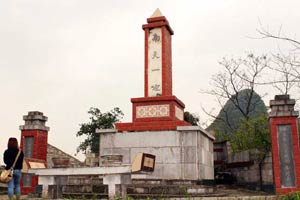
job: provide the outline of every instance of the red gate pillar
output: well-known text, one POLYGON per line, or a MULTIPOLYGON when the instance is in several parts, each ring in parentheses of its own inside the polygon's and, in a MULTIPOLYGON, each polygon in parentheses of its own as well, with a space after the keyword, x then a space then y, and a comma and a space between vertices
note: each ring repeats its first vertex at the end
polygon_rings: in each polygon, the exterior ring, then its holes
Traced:
MULTIPOLYGON (((24 153, 25 158, 30 160, 31 159, 43 161, 46 163, 47 157, 48 135, 49 127, 45 126, 45 124, 48 118, 44 116, 42 112, 34 111, 28 113, 28 115, 23 116, 25 123, 24 125, 20 126, 21 134, 21 141, 20 146, 24 153)), ((35 187, 38 183, 38 177, 30 174, 23 174, 22 177, 21 188, 22 194, 27 194, 34 191, 35 187)))
POLYGON ((272 149, 273 172, 274 176, 274 182, 276 194, 284 194, 295 191, 300 191, 300 156, 299 151, 298 128, 297 119, 299 112, 294 110, 295 100, 289 98, 289 95, 276 95, 275 100, 271 100, 270 103, 271 112, 269 114, 269 122, 271 135, 272 149))

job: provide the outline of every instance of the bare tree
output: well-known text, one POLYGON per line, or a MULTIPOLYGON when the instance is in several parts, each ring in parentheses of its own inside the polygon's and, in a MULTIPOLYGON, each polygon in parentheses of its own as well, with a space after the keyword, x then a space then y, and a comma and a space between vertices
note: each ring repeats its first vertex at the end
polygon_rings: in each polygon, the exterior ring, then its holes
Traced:
POLYGON ((299 84, 299 75, 298 68, 294 63, 291 56, 285 56, 282 54, 276 54, 278 55, 273 55, 274 58, 272 62, 275 65, 270 66, 271 70, 275 71, 276 74, 278 74, 277 80, 273 80, 272 86, 277 89, 280 93, 281 94, 289 94, 293 88, 299 84))
POLYGON ((257 29, 261 39, 274 39, 286 42, 291 45, 290 51, 284 53, 279 48, 279 53, 273 55, 272 63, 274 64, 268 67, 274 72, 272 73, 277 74, 277 78, 269 82, 265 82, 261 84, 272 84, 274 88, 275 88, 282 94, 286 94, 290 93, 293 88, 297 88, 300 89, 300 59, 299 55, 300 51, 300 41, 296 39, 282 35, 282 28, 280 27, 277 33, 272 32, 268 30, 260 23, 260 29, 257 29))
MULTIPOLYGON (((212 77, 212 89, 208 91, 202 91, 205 93, 214 96, 221 107, 224 108, 224 103, 230 101, 235 109, 239 111, 244 119, 248 120, 251 114, 255 109, 256 101, 259 101, 261 99, 254 98, 254 93, 257 85, 262 75, 263 71, 269 67, 269 60, 266 55, 260 56, 256 56, 252 54, 248 54, 245 58, 234 59, 230 59, 224 58, 218 63, 222 65, 224 70, 218 73, 212 77), (241 100, 241 92, 247 95, 241 100)), ((216 120, 223 121, 226 125, 228 129, 232 131, 238 128, 235 123, 232 123, 232 119, 230 119, 230 114, 231 110, 222 109, 222 117, 219 115, 214 115, 210 112, 203 108, 204 112, 216 120)))
POLYGON ((268 39, 266 38, 273 39, 282 40, 291 43, 292 47, 293 45, 295 50, 299 50, 300 48, 300 41, 299 41, 296 39, 295 39, 288 37, 282 35, 282 27, 280 27, 278 32, 277 34, 273 33, 268 30, 260 23, 260 27, 257 31, 261 36, 262 39, 268 39))

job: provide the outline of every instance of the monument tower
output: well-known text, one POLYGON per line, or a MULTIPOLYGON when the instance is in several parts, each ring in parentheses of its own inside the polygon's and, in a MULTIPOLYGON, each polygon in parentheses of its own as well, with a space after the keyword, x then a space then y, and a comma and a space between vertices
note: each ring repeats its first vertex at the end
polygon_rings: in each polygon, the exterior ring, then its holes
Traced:
POLYGON ((122 131, 132 131, 155 130, 176 130, 177 126, 191 125, 184 121, 184 110, 185 104, 172 94, 172 52, 171 37, 174 33, 167 19, 161 13, 158 8, 142 27, 145 33, 145 55, 144 78, 144 97, 131 99, 132 104, 132 123, 117 123, 116 126, 117 130, 122 131))
POLYGON ((141 177, 133 176, 133 178, 171 180, 212 180, 214 176, 213 159, 213 143, 214 137, 199 126, 193 126, 184 120, 184 109, 185 105, 172 93, 172 70, 171 39, 173 32, 166 17, 162 16, 161 12, 157 9, 151 17, 147 19, 147 24, 142 25, 145 36, 144 90, 144 97, 136 98, 131 98, 132 106, 132 123, 117 123, 115 129, 100 129, 96 131, 100 136, 100 166, 104 166, 101 157, 109 155, 121 155, 122 159, 122 164, 127 165, 131 164, 136 154, 142 152, 156 155, 154 172, 141 177))

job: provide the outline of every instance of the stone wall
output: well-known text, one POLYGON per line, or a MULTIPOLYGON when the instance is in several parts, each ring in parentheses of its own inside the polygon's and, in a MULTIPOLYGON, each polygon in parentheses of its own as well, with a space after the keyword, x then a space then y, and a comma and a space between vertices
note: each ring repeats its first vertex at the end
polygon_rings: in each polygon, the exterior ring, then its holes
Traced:
POLYGON ((84 163, 80 162, 79 160, 64 152, 56 147, 55 147, 52 145, 48 144, 47 153, 47 166, 48 168, 52 168, 54 167, 53 158, 58 158, 69 159, 69 162, 67 167, 80 167, 84 166, 84 163))
MULTIPOLYGON (((258 183, 260 179, 259 168, 259 167, 258 163, 254 162, 253 164, 248 166, 231 168, 230 170, 232 173, 236 178, 238 183, 244 184, 249 183, 258 183)), ((272 157, 270 152, 265 159, 265 160, 262 166, 262 180, 264 185, 272 185, 273 183, 273 178, 272 161, 272 157)), ((249 155, 245 155, 250 153, 248 152, 243 152, 244 156, 249 158, 249 155)), ((245 159, 244 161, 250 161, 249 159, 245 159)))
MULTIPOLYGON (((214 146, 215 158, 215 168, 217 172, 229 172, 235 177, 237 184, 251 184, 259 186, 258 184, 260 180, 260 176, 259 167, 258 163, 251 157, 250 151, 245 151, 238 153, 233 153, 229 142, 215 142, 214 146)), ((272 155, 270 151, 266 157, 263 163, 262 168, 262 179, 263 185, 273 185, 273 180, 272 159, 272 155)))
POLYGON ((155 179, 179 179, 202 180, 206 179, 210 180, 214 180, 213 157, 213 140, 215 139, 204 130, 196 126, 182 126, 173 131, 154 131, 132 132, 118 132, 114 129, 106 130, 99 130, 100 138, 100 156, 114 154, 118 154, 123 155, 123 165, 130 165, 138 152, 142 152, 152 154, 156 156, 155 168, 154 173, 136 177, 155 179))

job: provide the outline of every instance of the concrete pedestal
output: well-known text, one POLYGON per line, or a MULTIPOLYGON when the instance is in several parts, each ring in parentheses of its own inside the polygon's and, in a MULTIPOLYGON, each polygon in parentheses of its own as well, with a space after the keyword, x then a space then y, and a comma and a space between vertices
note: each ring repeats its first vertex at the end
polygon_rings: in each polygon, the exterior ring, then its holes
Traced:
POLYGON ((214 138, 204 130, 197 126, 182 126, 177 128, 177 130, 171 131, 158 131, 124 132, 119 132, 114 129, 99 130, 97 131, 100 135, 100 155, 114 154, 123 155, 123 165, 128 165, 132 163, 136 154, 140 152, 152 154, 156 156, 155 167, 154 172, 150 174, 138 175, 133 175, 133 178, 151 179, 186 180, 214 180, 213 155, 213 142, 214 138))

